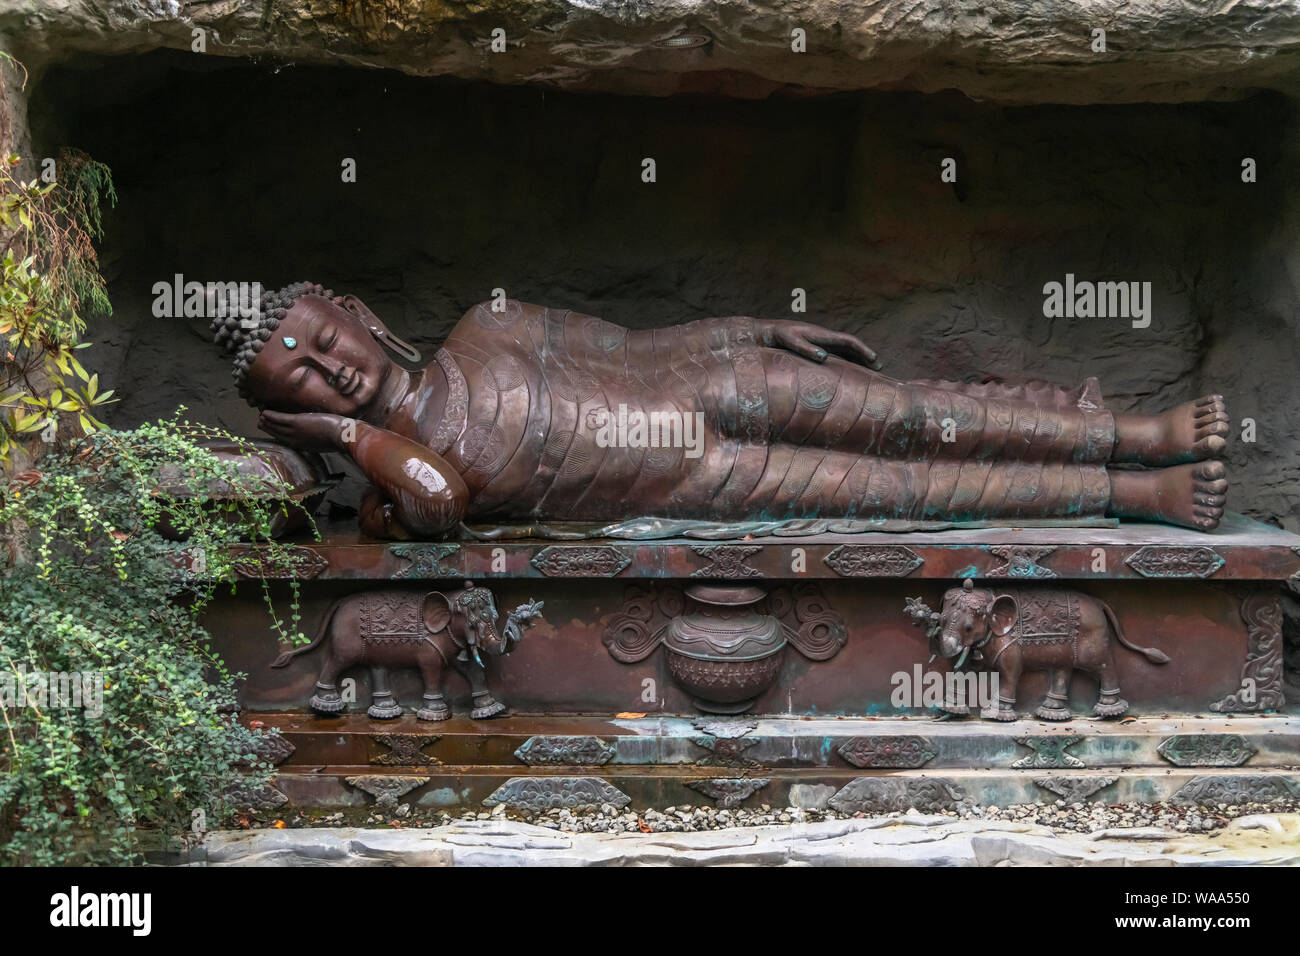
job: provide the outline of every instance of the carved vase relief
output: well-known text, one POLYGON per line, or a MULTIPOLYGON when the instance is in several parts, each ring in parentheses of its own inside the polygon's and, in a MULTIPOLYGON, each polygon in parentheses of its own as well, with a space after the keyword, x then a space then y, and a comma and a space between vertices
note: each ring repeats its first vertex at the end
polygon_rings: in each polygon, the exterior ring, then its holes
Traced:
POLYGON ((843 618, 829 606, 816 586, 804 585, 767 592, 757 586, 694 584, 683 590, 667 587, 629 589, 620 612, 613 617, 604 631, 604 641, 612 657, 624 663, 642 662, 662 644, 669 672, 701 711, 713 713, 741 713, 752 707, 758 697, 772 685, 780 672, 787 642, 809 660, 820 661, 831 659, 848 639, 843 618))

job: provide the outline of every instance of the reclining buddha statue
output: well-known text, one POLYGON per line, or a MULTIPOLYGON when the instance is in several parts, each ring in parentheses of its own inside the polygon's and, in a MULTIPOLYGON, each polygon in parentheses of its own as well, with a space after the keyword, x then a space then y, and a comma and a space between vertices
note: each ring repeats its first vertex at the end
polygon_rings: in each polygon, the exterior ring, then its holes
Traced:
POLYGON ((242 396, 261 410, 260 428, 299 448, 342 452, 351 457, 372 485, 361 503, 360 522, 366 533, 387 538, 438 537, 468 521, 612 521, 648 516, 709 521, 775 520, 825 517, 1015 523, 1115 518, 1160 521, 1208 531, 1219 525, 1227 488, 1221 456, 1230 426, 1221 396, 1212 394, 1155 416, 1114 414, 1103 407, 1094 382, 1072 391, 1052 386, 900 381, 881 374, 875 354, 854 335, 799 321, 717 317, 649 331, 631 331, 596 317, 508 300, 476 306, 462 317, 428 367, 410 372, 384 350, 419 359, 360 300, 301 282, 263 296, 255 314, 213 320, 217 341, 234 354, 234 376, 242 396))

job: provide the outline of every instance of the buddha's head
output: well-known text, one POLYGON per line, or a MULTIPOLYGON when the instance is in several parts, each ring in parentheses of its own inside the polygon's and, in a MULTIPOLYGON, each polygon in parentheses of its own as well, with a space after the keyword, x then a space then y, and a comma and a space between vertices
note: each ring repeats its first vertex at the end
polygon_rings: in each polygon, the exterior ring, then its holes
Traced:
POLYGON ((235 356, 233 375, 242 397, 259 408, 285 412, 326 412, 348 417, 363 417, 391 375, 402 372, 380 345, 381 340, 408 357, 418 360, 419 354, 393 336, 355 296, 336 296, 319 285, 302 282, 263 296, 251 315, 214 318, 212 325, 216 340, 235 356))

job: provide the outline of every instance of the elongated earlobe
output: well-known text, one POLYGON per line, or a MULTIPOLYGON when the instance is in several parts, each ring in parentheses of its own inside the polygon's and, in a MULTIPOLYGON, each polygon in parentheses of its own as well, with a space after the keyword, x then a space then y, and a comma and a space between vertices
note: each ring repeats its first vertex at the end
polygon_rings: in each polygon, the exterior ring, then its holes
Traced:
POLYGON ((408 343, 391 333, 383 322, 357 297, 347 294, 338 300, 339 304, 348 311, 357 316, 366 326, 374 338, 395 354, 413 363, 420 363, 422 359, 420 352, 408 343))

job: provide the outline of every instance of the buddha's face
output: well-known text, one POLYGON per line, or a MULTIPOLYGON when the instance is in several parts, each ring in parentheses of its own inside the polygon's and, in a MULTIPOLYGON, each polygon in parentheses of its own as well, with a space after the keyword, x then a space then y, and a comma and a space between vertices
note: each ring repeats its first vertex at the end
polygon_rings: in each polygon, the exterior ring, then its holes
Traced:
POLYGON ((341 306, 316 294, 300 295, 249 368, 248 383, 253 400, 271 410, 287 412, 324 412, 358 418, 376 397, 393 365, 361 320, 341 306))

